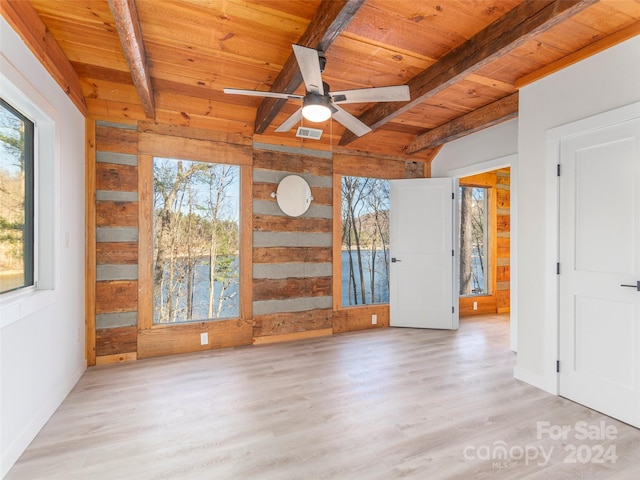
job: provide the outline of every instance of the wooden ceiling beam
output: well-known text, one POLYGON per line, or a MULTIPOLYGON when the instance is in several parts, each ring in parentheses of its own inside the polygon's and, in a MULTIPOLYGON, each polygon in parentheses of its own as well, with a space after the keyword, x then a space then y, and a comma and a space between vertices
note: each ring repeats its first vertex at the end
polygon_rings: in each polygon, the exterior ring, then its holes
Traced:
POLYGON ((113 15, 120 40, 131 74, 132 79, 141 101, 144 112, 149 119, 155 119, 155 108, 154 93, 151 82, 151 77, 138 15, 134 0, 108 0, 109 6, 113 15))
POLYGON ((84 116, 88 116, 88 109, 83 94, 80 78, 61 48, 36 11, 30 3, 25 1, 15 1, 2 0, 0 4, 0 11, 2 15, 18 34, 30 50, 54 79, 84 116))
POLYGON ((413 154, 426 149, 430 149, 470 134, 511 119, 517 117, 518 113, 518 104, 519 94, 517 92, 492 103, 430 130, 425 133, 418 136, 407 149, 407 153, 413 154))
MULTIPOLYGON (((337 37, 347 26, 364 2, 364 0, 323 0, 313 17, 308 27, 298 42, 298 44, 326 52, 329 47, 337 37)), ((293 92, 301 85, 303 81, 295 56, 292 51, 283 68, 273 83, 270 92, 293 92)), ((254 131, 258 134, 263 133, 283 107, 287 100, 270 98, 265 98, 262 102, 257 111, 254 131)))
MULTIPOLYGON (((387 102, 378 104, 364 112, 358 118, 374 130, 479 69, 499 57, 517 48, 535 37, 573 16, 598 0, 528 0, 519 5, 443 57, 438 61, 409 81, 411 100, 407 102, 387 102)), ((338 144, 344 146, 359 138, 347 129, 338 144)))

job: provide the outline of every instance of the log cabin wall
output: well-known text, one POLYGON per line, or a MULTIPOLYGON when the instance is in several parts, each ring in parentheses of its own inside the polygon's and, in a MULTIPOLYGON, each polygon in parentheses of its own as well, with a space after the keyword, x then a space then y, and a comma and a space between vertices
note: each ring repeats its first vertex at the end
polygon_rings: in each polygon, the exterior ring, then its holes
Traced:
POLYGON ((107 359, 114 361, 135 359, 137 350, 138 299, 138 191, 137 126, 96 122, 95 133, 96 156, 95 161, 95 259, 95 354, 103 362, 107 359))
POLYGON ((332 161, 330 152, 318 152, 308 151, 305 155, 254 149, 253 188, 253 293, 254 343, 261 343, 302 337, 332 334, 332 228, 333 206, 332 181, 332 161), (305 179, 310 186, 313 198, 309 210, 299 217, 289 217, 281 211, 273 195, 282 179, 294 173, 305 179))
POLYGON ((88 137, 88 144, 95 144, 95 160, 89 169, 95 171, 95 270, 88 269, 88 281, 95 285, 95 305, 87 310, 96 316, 87 319, 88 346, 89 364, 112 363, 163 355, 234 346, 274 342, 364 329, 389 327, 389 309, 387 304, 344 308, 340 305, 340 284, 332 280, 340 275, 340 175, 356 175, 392 179, 428 176, 428 163, 381 157, 254 144, 250 138, 205 130, 140 121, 134 124, 96 122, 87 132, 95 132, 95 139, 88 137), (244 258, 252 259, 246 273, 241 273, 241 318, 172 325, 153 325, 151 317, 151 235, 152 155, 239 164, 242 169, 242 230, 244 258), (308 211, 299 218, 283 215, 272 195, 280 180, 291 173, 302 176, 310 185, 314 199, 308 211), (200 346, 200 333, 208 332, 209 345, 200 346), (376 325, 371 324, 372 313, 379 317, 376 325))

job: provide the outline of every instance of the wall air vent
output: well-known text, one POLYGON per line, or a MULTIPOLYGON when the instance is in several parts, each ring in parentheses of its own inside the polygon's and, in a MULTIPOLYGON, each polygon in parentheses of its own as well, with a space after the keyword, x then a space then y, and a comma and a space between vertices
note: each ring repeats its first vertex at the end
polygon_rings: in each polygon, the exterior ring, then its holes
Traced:
POLYGON ((298 127, 296 134, 296 137, 312 139, 319 140, 321 137, 323 132, 321 129, 317 129, 304 127, 298 127))

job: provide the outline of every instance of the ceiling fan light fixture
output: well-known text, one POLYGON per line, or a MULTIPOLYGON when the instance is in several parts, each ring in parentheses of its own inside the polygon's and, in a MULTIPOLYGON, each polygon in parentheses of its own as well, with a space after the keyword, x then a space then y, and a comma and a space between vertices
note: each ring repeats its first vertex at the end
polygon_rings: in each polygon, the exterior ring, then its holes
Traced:
POLYGON ((302 115, 308 121, 317 123, 327 121, 331 116, 331 110, 329 106, 330 101, 328 97, 315 94, 307 94, 303 101, 302 115))

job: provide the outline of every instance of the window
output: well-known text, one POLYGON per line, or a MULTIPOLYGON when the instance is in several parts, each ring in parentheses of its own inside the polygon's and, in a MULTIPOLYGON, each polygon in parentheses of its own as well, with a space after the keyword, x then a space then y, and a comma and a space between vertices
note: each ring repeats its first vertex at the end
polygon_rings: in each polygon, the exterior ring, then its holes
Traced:
POLYGON ((4 100, 0 98, 0 294, 34 285, 34 124, 4 100))
POLYGON ((153 166, 154 183, 153 230, 153 289, 154 323, 161 324, 233 317, 239 316, 239 170, 237 166, 169 159, 155 158, 153 166))
POLYGON ((342 306, 348 306, 389 302, 389 194, 390 185, 388 180, 347 176, 343 176, 342 184, 342 306))
POLYGON ((489 189, 484 187, 460 186, 459 196, 460 200, 460 223, 459 227, 460 237, 460 295, 464 296, 489 294, 488 279, 489 274, 488 265, 488 197, 489 189))

